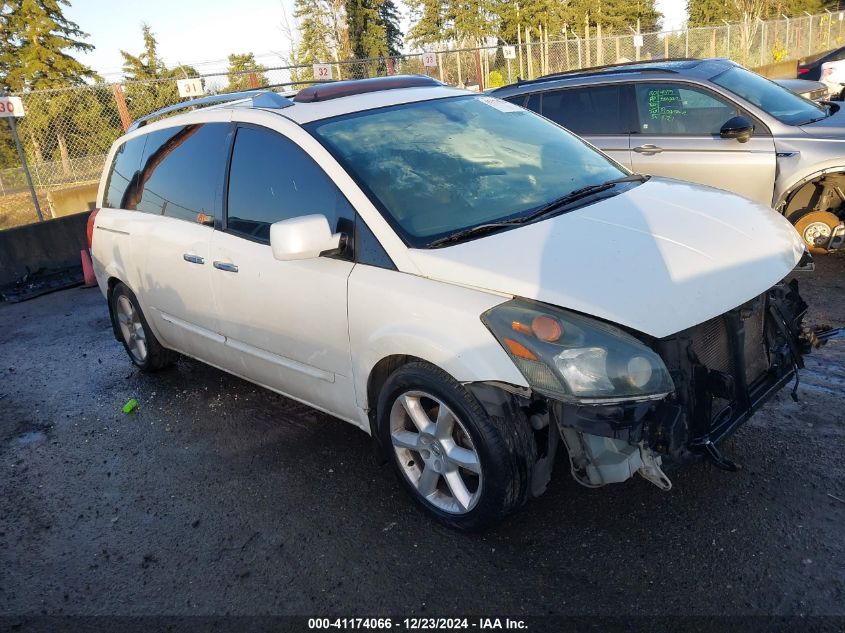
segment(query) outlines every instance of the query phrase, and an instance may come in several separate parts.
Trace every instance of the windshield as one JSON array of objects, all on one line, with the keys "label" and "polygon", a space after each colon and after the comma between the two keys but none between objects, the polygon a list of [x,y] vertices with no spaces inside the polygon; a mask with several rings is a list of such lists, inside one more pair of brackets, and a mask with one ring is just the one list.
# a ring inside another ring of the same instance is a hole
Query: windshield
[{"label": "windshield", "polygon": [[730,91],[754,104],[783,123],[791,125],[800,125],[827,117],[827,111],[821,106],[790,91],[759,75],[741,67],[734,67],[711,79],[714,83]]},{"label": "windshield", "polygon": [[513,104],[488,96],[460,96],[365,111],[310,124],[307,128],[332,152],[380,208],[385,217],[410,246],[421,247],[453,233],[484,224],[525,215],[576,190],[628,175],[623,168],[557,125]]}]

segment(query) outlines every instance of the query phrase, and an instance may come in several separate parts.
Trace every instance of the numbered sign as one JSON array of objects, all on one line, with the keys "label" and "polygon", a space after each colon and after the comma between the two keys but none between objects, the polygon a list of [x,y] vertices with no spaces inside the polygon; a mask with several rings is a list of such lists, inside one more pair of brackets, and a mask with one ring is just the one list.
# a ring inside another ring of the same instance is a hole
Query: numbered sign
[{"label": "numbered sign", "polygon": [[20,117],[24,116],[24,108],[20,97],[6,96],[8,97],[0,97],[0,117]]},{"label": "numbered sign", "polygon": [[178,93],[180,97],[196,97],[205,94],[205,90],[200,78],[193,78],[191,79],[185,79],[177,80]]},{"label": "numbered sign", "polygon": [[644,40],[642,35],[638,34],[636,34],[633,39],[634,45],[637,48],[642,48],[644,44]]},{"label": "numbered sign", "polygon": [[516,50],[514,46],[502,46],[503,57],[506,59],[516,59]]},{"label": "numbered sign", "polygon": [[422,58],[424,67],[437,67],[437,57],[436,53],[432,52],[427,52],[422,54]]},{"label": "numbered sign", "polygon": [[321,80],[332,80],[332,67],[330,64],[316,63],[313,66],[313,73],[314,79]]}]

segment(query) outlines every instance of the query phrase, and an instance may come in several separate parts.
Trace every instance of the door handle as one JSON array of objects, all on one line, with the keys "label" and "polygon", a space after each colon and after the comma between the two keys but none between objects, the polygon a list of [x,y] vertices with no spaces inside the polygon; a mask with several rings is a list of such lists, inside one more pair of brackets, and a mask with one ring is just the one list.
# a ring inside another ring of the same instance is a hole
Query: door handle
[{"label": "door handle", "polygon": [[204,258],[195,254],[185,253],[182,258],[189,263],[198,264],[204,264]]},{"label": "door handle", "polygon": [[633,151],[639,153],[647,155],[651,155],[660,153],[665,150],[662,148],[652,144],[647,144],[633,148]]},{"label": "door handle", "polygon": [[213,264],[214,268],[225,271],[229,272],[238,273],[238,266],[232,263],[225,262],[219,261],[214,261]]}]

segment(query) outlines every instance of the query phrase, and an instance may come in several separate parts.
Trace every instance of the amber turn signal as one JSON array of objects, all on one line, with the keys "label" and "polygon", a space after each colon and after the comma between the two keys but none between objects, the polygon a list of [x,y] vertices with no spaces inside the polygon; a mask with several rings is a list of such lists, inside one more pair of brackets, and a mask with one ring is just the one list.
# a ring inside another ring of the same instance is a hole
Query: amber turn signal
[{"label": "amber turn signal", "polygon": [[511,354],[517,357],[529,360],[535,361],[538,359],[530,350],[520,343],[510,338],[505,338],[504,342]]},{"label": "amber turn signal", "polygon": [[519,321],[513,320],[511,326],[514,331],[522,334],[529,335],[533,334],[531,327]]}]

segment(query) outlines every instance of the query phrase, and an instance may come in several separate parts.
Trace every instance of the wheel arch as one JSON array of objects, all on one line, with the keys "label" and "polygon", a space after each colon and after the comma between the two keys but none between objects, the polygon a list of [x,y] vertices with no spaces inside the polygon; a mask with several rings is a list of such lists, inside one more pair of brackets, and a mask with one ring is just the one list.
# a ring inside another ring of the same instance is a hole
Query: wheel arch
[{"label": "wheel arch", "polygon": [[803,209],[795,208],[790,208],[791,204],[799,193],[808,185],[818,182],[829,176],[841,177],[845,184],[845,167],[838,165],[815,170],[811,172],[793,180],[785,189],[776,202],[773,208],[782,214],[793,223],[799,219],[801,214],[799,212]]}]

